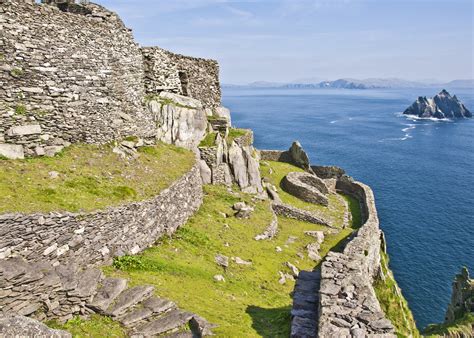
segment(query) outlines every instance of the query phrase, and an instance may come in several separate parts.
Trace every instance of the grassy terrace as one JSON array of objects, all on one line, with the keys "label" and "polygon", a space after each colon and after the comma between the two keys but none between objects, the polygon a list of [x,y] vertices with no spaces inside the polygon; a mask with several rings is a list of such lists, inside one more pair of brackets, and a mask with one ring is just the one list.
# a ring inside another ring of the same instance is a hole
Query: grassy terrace
[{"label": "grassy terrace", "polygon": [[[312,269],[318,264],[307,257],[305,246],[315,240],[305,235],[303,231],[312,230],[328,231],[326,227],[279,217],[279,234],[271,241],[254,241],[254,236],[263,232],[271,221],[270,202],[257,200],[244,193],[231,193],[223,186],[205,186],[204,202],[199,211],[171,238],[162,239],[153,247],[136,256],[127,256],[115,260],[114,266],[106,267],[105,271],[107,275],[128,278],[131,285],[150,284],[156,286],[156,295],[174,300],[181,308],[197,313],[218,326],[215,330],[217,337],[288,337],[290,328],[291,293],[295,282],[288,281],[283,285],[279,284],[279,271],[289,272],[285,262],[291,262],[301,269]],[[73,320],[64,327],[79,336],[98,336],[110,326],[118,337],[117,326],[103,318],[95,316],[92,321]],[[321,256],[326,255],[329,250],[336,248],[354,229],[348,228],[336,234],[327,233],[321,248]],[[254,206],[255,210],[250,219],[238,219],[233,216],[232,204],[242,200]],[[252,262],[252,266],[242,266],[231,261],[226,271],[214,263],[214,256],[219,253],[231,257],[238,257]],[[274,181],[286,173],[298,169],[292,166],[272,163],[273,174],[269,175],[263,167],[263,174]],[[213,275],[222,274],[226,282],[214,282]],[[355,225],[360,224],[360,215],[356,212],[353,216]],[[280,247],[283,251],[277,252],[276,247]]]},{"label": "grassy terrace", "polygon": [[[153,197],[189,170],[194,162],[194,156],[191,152],[171,145],[160,144],[156,146],[139,148],[137,159],[123,159],[118,155],[112,152],[112,146],[79,145],[71,146],[51,159],[46,157],[21,160],[10,160],[0,159],[0,213],[15,212],[29,213],[34,212],[65,211],[88,211],[95,210],[132,201],[138,201]],[[59,173],[57,178],[52,178],[51,172]]]}]

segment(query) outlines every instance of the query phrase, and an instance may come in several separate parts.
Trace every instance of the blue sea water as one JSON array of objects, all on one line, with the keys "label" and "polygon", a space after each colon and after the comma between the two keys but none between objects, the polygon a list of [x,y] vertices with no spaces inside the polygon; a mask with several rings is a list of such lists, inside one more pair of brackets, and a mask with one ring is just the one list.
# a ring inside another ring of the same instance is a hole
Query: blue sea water
[{"label": "blue sea water", "polygon": [[[420,95],[433,96],[440,90],[430,89],[378,90],[346,90],[316,89],[312,90],[278,89],[223,89],[223,104],[231,109],[234,126],[254,129],[256,147],[260,149],[287,149],[293,140],[299,140],[309,154],[313,164],[340,166],[356,179],[370,185],[374,191],[381,225],[387,237],[390,265],[421,329],[430,323],[443,321],[446,308],[450,298],[452,280],[463,264],[474,274],[474,119],[451,121],[412,120],[399,114]],[[470,110],[474,111],[474,91],[466,89],[452,90]]]}]

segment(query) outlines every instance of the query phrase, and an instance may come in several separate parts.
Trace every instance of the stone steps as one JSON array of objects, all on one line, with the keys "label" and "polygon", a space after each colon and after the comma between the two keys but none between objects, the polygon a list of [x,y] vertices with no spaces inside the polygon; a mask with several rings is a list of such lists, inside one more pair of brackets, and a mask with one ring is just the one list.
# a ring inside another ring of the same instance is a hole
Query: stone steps
[{"label": "stone steps", "polygon": [[318,336],[318,318],[319,296],[319,291],[321,276],[320,270],[319,269],[315,271],[300,271],[293,293],[293,304],[291,312],[292,319],[291,324],[291,337],[295,338],[302,337],[309,338]]},{"label": "stone steps", "polygon": [[106,278],[100,284],[99,288],[87,307],[99,313],[109,316],[118,321],[128,329],[132,337],[154,337],[158,335],[168,337],[200,337],[212,334],[211,328],[215,327],[202,318],[192,313],[181,310],[177,308],[174,302],[154,296],[153,297],[154,286],[145,285],[127,288],[127,280],[118,278]]}]

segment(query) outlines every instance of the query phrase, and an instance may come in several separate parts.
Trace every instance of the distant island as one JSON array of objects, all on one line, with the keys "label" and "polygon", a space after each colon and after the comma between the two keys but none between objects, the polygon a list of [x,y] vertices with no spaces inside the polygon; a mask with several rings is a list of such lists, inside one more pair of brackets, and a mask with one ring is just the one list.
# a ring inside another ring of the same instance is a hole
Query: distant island
[{"label": "distant island", "polygon": [[347,89],[391,89],[414,88],[474,88],[474,79],[455,80],[445,83],[438,83],[434,81],[412,81],[395,78],[374,78],[362,79],[342,78],[332,81],[318,81],[315,79],[301,79],[286,83],[280,82],[257,81],[252,83],[239,85],[233,84],[223,84],[222,88],[270,88],[293,89],[311,89],[324,88]]},{"label": "distant island", "polygon": [[435,118],[439,119],[448,118],[468,118],[472,117],[472,113],[459,101],[456,95],[452,96],[444,89],[441,92],[432,98],[420,97],[409,107],[405,110],[403,114],[408,115],[412,115],[423,118]]}]

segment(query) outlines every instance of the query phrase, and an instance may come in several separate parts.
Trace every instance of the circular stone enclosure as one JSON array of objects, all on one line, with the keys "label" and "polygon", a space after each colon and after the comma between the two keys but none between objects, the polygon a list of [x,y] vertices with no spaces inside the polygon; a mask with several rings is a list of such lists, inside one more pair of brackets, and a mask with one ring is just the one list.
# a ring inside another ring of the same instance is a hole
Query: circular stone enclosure
[{"label": "circular stone enclosure", "polygon": [[328,206],[328,199],[326,195],[330,192],[323,180],[312,174],[304,172],[289,172],[285,177],[282,182],[282,188],[287,192],[307,202]]}]

